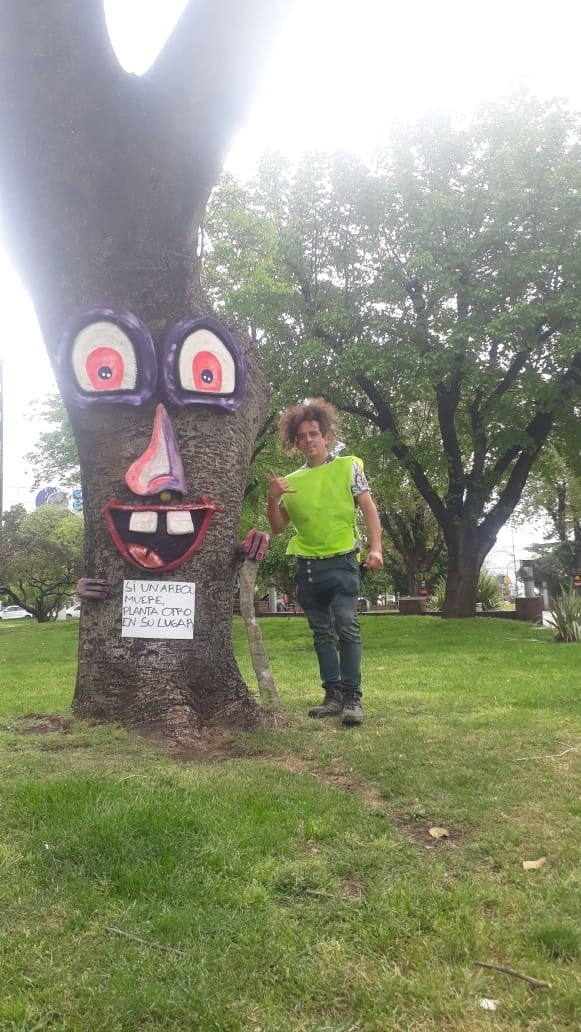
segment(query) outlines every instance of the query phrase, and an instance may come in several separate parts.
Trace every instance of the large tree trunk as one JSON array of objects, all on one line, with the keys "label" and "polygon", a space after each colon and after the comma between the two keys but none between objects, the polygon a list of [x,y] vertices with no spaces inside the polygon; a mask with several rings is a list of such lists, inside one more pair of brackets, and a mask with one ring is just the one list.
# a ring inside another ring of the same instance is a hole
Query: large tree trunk
[{"label": "large tree trunk", "polygon": [[451,525],[446,532],[446,541],[448,552],[448,571],[446,583],[446,590],[442,614],[444,618],[474,617],[479,576],[485,557],[493,546],[496,539],[482,533],[482,527],[466,526],[460,521],[458,525]]},{"label": "large tree trunk", "polygon": [[[45,0],[34,3],[5,0],[0,29],[0,182],[4,238],[34,302],[49,354],[54,364],[64,324],[77,307],[97,304],[127,308],[147,325],[157,351],[164,328],[187,315],[209,311],[200,287],[196,253],[197,230],[226,148],[254,93],[269,41],[289,0],[200,0],[190,4],[152,70],[140,79],[125,74],[116,61],[106,32],[102,0]],[[257,719],[258,709],[239,674],[232,648],[232,587],[241,503],[254,438],[267,413],[267,388],[253,350],[237,335],[247,361],[248,391],[236,412],[199,405],[183,408],[168,406],[161,388],[141,406],[113,404],[85,409],[66,403],[79,448],[84,506],[86,575],[108,580],[112,594],[106,602],[83,604],[75,704],[78,713],[182,737],[210,722],[246,724]],[[101,512],[108,500],[132,501],[124,473],[149,444],[155,407],[161,400],[166,403],[186,474],[188,503],[206,495],[219,505],[198,553],[161,579],[196,582],[195,630],[192,640],[127,639],[120,636],[123,579],[157,577],[128,565],[114,546]],[[64,371],[55,363],[55,372],[62,385]]]}]

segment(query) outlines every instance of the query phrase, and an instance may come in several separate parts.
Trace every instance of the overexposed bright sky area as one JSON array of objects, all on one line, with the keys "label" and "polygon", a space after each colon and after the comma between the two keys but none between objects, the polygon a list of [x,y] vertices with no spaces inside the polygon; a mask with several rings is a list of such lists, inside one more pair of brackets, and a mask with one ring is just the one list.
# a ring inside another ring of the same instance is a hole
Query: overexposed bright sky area
[{"label": "overexposed bright sky area", "polygon": [[[243,178],[252,174],[254,163],[268,147],[296,157],[309,148],[330,151],[346,149],[369,161],[395,122],[414,122],[426,111],[443,108],[467,115],[482,101],[497,99],[523,86],[542,98],[559,96],[581,109],[581,78],[579,74],[579,37],[581,6],[576,0],[555,0],[549,5],[533,0],[489,0],[485,5],[458,0],[419,0],[407,5],[382,0],[296,0],[283,32],[275,43],[260,94],[232,146],[226,167]],[[19,501],[32,507],[34,498],[22,456],[33,447],[40,427],[29,420],[31,403],[56,389],[31,305],[4,254],[0,251],[0,285],[4,306],[5,330],[0,345],[4,371],[4,507]],[[149,66],[185,5],[185,0],[105,0],[110,34],[120,62],[129,71],[140,75]],[[497,568],[512,565],[513,534],[507,528],[499,539]],[[527,538],[521,530],[515,534],[518,555],[540,532],[531,530]]]}]

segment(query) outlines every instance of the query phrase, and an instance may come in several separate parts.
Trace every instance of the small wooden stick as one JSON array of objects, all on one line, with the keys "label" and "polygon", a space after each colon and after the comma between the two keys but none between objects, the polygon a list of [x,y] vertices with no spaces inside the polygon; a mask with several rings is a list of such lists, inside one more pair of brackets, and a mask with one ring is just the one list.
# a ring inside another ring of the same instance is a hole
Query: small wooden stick
[{"label": "small wooden stick", "polygon": [[577,752],[580,747],[575,746],[564,749],[561,753],[555,754],[551,754],[530,756],[515,758],[515,762],[519,762],[533,760],[559,758],[571,752]]},{"label": "small wooden stick", "polygon": [[352,903],[361,897],[340,894],[342,895],[311,889],[305,889],[302,891],[307,895],[317,898],[329,899],[337,901],[345,901]]},{"label": "small wooden stick", "polygon": [[269,666],[261,631],[256,618],[254,606],[254,587],[259,563],[247,559],[242,565],[240,572],[240,609],[246,628],[252,664],[258,682],[260,702],[263,708],[275,710],[280,709],[280,702],[274,679]]},{"label": "small wooden stick", "polygon": [[505,965],[497,965],[491,963],[476,961],[475,966],[498,971],[525,981],[534,988],[543,988],[552,989],[552,984],[546,981],[540,980],[526,974],[517,971]]},{"label": "small wooden stick", "polygon": [[137,936],[127,932],[114,926],[106,926],[106,930],[110,932],[124,937],[143,945],[175,953],[181,956],[188,956],[186,952],[173,947],[150,941],[147,941]]}]

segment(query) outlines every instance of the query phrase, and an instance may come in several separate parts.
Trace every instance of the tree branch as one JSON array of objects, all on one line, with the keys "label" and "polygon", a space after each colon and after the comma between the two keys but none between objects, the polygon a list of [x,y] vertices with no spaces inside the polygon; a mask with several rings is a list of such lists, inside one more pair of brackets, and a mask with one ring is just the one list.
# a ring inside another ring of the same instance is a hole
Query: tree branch
[{"label": "tree branch", "polygon": [[460,390],[460,370],[455,370],[451,386],[447,387],[442,383],[436,385],[436,393],[438,418],[444,451],[448,467],[448,487],[445,502],[457,515],[462,508],[465,479],[461,452],[455,425],[455,416],[458,406]]},{"label": "tree branch", "polygon": [[484,492],[479,488],[484,472],[488,443],[480,406],[482,402],[483,392],[479,387],[469,407],[469,411],[472,434],[473,450],[473,458],[472,467],[466,479],[468,488],[466,503],[468,507],[473,506],[476,500],[480,501]]},{"label": "tree branch", "polygon": [[396,525],[397,521],[392,520],[389,513],[383,509],[379,513],[381,523],[388,536],[396,549],[405,560],[407,557],[407,549],[403,537],[399,532],[400,527]]},{"label": "tree branch", "polygon": [[365,409],[359,406],[346,404],[336,399],[333,403],[343,412],[357,416],[371,423],[381,429],[383,429],[380,418],[376,413],[369,409]]},{"label": "tree branch", "polygon": [[[126,305],[129,281],[132,304],[149,325],[162,327],[170,314],[158,300],[181,287],[185,297],[197,261],[192,241],[227,145],[248,107],[265,62],[267,45],[291,0],[191,0],[153,69],[140,79],[122,71],[109,43],[101,0],[54,0],[32,3],[4,0],[0,25],[0,127],[3,157],[0,167],[4,228],[13,258],[33,295],[46,340],[49,318],[56,336],[72,306],[92,303],[98,297]],[[131,256],[123,293],[113,270],[119,263],[118,249]],[[142,267],[159,269],[159,288],[154,299]],[[184,254],[192,254],[192,263],[184,262]]]},{"label": "tree branch", "polygon": [[503,396],[516,381],[520,373],[524,367],[532,352],[535,345],[544,343],[547,340],[556,332],[555,328],[548,328],[543,331],[540,327],[534,339],[531,343],[529,347],[522,349],[517,353],[502,379],[493,390],[485,405],[486,408],[493,399],[497,399]]},{"label": "tree branch", "polygon": [[497,385],[492,392],[489,402],[493,399],[497,399],[503,396],[510,388],[517,379],[530,356],[531,349],[519,351],[502,379]]},{"label": "tree branch", "polygon": [[[561,376],[555,385],[555,390],[552,396],[552,418],[554,419],[559,407],[573,396],[577,397],[581,396],[581,351],[573,356],[570,366]],[[519,443],[510,446],[494,465],[493,472],[496,482],[520,452],[522,447]],[[542,413],[536,413],[524,432],[534,440],[535,430],[537,425],[536,421]]]},{"label": "tree branch", "polygon": [[449,522],[449,515],[442,501],[432,486],[422,467],[413,457],[411,450],[400,435],[392,410],[373,383],[366,376],[360,375],[355,378],[361,390],[365,393],[376,409],[378,420],[376,424],[383,431],[389,431],[392,435],[391,451],[403,467],[408,470],[416,486],[434,514],[440,526],[445,527]]},{"label": "tree branch", "polygon": [[0,593],[9,597],[13,604],[17,604],[28,612],[34,615],[34,611],[26,604],[26,593],[23,591],[21,598],[17,595],[7,586],[0,586]]},{"label": "tree branch", "polygon": [[172,95],[172,132],[181,130],[195,142],[195,160],[198,171],[201,161],[207,166],[208,190],[212,185],[232,140],[258,90],[273,38],[280,28],[291,6],[290,0],[196,0],[187,5],[176,28],[169,38],[153,66],[145,76],[162,95]]},{"label": "tree branch", "polygon": [[513,511],[519,501],[531,469],[554,424],[554,413],[538,412],[529,423],[526,432],[531,441],[531,448],[522,451],[496,504],[483,520],[480,528],[485,536],[491,534],[495,535]]}]

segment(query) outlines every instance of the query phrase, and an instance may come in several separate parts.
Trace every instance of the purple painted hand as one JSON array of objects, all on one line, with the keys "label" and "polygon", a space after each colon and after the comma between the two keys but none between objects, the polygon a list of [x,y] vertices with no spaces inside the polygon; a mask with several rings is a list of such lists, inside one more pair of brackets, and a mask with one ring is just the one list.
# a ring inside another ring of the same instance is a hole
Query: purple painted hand
[{"label": "purple painted hand", "polygon": [[101,601],[106,599],[109,595],[110,590],[108,582],[102,579],[88,578],[82,578],[77,582],[76,591],[77,596],[84,600],[88,600]]},{"label": "purple painted hand", "polygon": [[252,529],[248,533],[244,541],[238,544],[236,554],[238,559],[243,560],[249,560],[257,562],[261,562],[265,557],[269,548],[270,540],[269,536],[265,533]]}]

